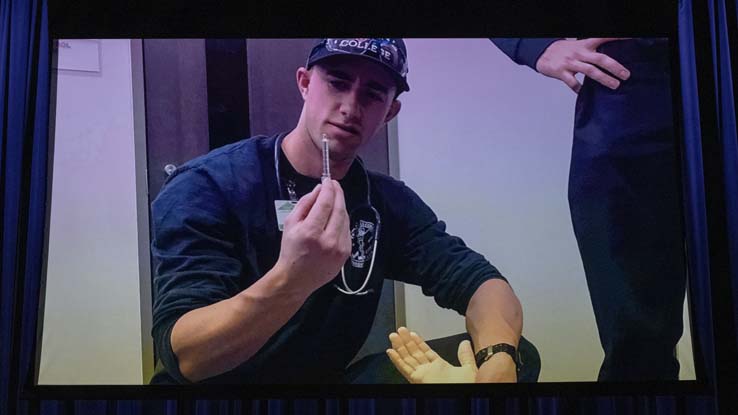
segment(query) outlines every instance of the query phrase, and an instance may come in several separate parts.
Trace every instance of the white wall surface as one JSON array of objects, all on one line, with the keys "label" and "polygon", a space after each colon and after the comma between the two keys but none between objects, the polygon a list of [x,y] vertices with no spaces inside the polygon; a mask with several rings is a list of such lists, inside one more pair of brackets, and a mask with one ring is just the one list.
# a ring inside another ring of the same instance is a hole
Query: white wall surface
[{"label": "white wall surface", "polygon": [[[448,231],[463,238],[467,245],[481,253],[509,279],[524,308],[524,335],[536,345],[542,356],[541,381],[595,381],[603,355],[599,342],[583,269],[573,232],[568,208],[567,185],[576,95],[559,81],[545,77],[524,66],[514,63],[487,39],[407,39],[410,92],[400,97],[403,105],[397,120],[398,130],[400,178],[418,193],[448,225]],[[441,309],[417,287],[406,285],[406,325],[428,339],[461,333],[465,330],[463,318],[453,311]],[[691,347],[686,355],[687,366],[691,367]]]},{"label": "white wall surface", "polygon": [[58,74],[47,279],[39,379],[39,384],[142,384],[142,364],[135,162],[130,40],[101,40],[100,50],[101,72],[93,73],[59,70]]}]

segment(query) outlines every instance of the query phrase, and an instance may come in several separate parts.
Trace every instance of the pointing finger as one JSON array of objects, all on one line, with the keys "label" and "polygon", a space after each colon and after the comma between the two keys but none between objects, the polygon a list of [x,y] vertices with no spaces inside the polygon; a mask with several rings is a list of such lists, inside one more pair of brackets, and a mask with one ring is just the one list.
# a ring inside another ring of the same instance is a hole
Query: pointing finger
[{"label": "pointing finger", "polygon": [[320,191],[315,202],[306,217],[305,221],[310,223],[322,232],[325,228],[333,208],[335,198],[334,194],[335,192],[333,183],[330,181],[325,181],[321,186]]},{"label": "pointing finger", "polygon": [[332,185],[334,186],[334,201],[332,210],[326,226],[326,232],[329,238],[350,238],[349,229],[349,219],[345,203],[345,197],[340,185],[337,181],[333,181]]}]

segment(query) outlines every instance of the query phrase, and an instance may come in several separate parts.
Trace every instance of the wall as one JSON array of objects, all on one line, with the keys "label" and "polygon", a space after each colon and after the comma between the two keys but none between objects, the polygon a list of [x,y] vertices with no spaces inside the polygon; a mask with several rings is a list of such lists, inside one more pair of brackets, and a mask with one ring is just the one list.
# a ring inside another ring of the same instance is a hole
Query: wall
[{"label": "wall", "polygon": [[57,85],[51,204],[45,305],[39,379],[39,384],[140,384],[142,380],[142,350],[139,282],[138,215],[147,211],[137,212],[136,172],[130,40],[101,40],[99,73],[58,70]]}]

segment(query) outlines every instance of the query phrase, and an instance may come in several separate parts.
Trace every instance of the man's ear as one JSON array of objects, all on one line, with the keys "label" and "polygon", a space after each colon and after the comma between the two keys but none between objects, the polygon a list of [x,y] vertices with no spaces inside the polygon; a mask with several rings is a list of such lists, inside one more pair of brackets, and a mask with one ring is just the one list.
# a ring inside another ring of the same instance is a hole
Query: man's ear
[{"label": "man's ear", "polygon": [[401,108],[401,102],[395,99],[392,103],[389,110],[387,115],[385,118],[384,122],[386,123],[392,120],[399,112]]},{"label": "man's ear", "polygon": [[310,81],[311,71],[303,67],[297,68],[296,77],[297,85],[303,99],[305,101],[308,88]]}]

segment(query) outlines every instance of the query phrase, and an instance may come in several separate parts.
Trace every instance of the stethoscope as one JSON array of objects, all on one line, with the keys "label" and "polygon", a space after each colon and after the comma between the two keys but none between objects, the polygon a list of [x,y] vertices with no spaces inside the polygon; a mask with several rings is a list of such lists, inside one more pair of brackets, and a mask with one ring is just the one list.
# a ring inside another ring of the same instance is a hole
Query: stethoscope
[{"label": "stethoscope", "polygon": [[[375,232],[369,269],[366,277],[362,285],[357,290],[352,290],[348,285],[343,265],[341,268],[341,276],[343,287],[334,284],[335,288],[342,293],[349,295],[365,295],[373,290],[364,290],[370,280],[373,269],[380,233],[381,223],[380,216],[378,212],[371,203],[371,187],[368,173],[361,159],[357,156],[357,160],[364,174],[367,188],[366,198],[367,206],[373,213],[375,217]],[[280,170],[280,158],[281,144],[285,136],[283,133],[275,140],[274,151],[274,159],[275,171],[280,197],[284,198],[284,188],[282,185]],[[295,191],[293,182],[289,182],[287,188],[288,195],[292,202],[297,202],[297,196]],[[352,213],[358,209],[357,207]]]}]

